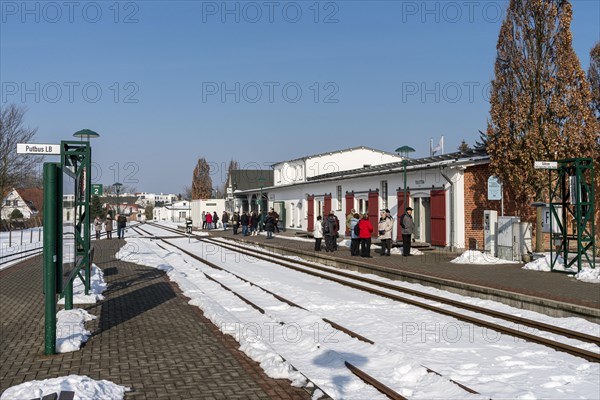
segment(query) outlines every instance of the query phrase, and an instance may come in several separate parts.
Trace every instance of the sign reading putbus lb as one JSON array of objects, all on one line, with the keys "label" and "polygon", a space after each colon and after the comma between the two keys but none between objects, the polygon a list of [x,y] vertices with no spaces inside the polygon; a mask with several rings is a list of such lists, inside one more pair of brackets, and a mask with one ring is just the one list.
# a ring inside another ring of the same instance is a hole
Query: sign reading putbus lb
[{"label": "sign reading putbus lb", "polygon": [[39,144],[17,143],[17,154],[26,154],[49,155],[61,155],[61,146],[58,144]]}]

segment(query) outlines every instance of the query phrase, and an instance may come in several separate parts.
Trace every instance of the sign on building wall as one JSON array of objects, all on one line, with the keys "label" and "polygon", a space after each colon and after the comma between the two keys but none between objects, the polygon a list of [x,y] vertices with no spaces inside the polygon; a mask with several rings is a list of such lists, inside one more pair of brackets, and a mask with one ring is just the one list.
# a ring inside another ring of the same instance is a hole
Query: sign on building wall
[{"label": "sign on building wall", "polygon": [[[542,233],[550,233],[550,223],[551,213],[550,208],[546,206],[542,208]],[[553,233],[561,233],[560,227],[558,222],[562,220],[562,206],[555,205],[556,211],[558,215],[559,219],[556,218],[556,216],[552,216],[552,229]]]},{"label": "sign on building wall", "polygon": [[488,179],[488,200],[501,200],[502,198],[502,185],[500,182],[499,178],[495,176],[490,176]]}]

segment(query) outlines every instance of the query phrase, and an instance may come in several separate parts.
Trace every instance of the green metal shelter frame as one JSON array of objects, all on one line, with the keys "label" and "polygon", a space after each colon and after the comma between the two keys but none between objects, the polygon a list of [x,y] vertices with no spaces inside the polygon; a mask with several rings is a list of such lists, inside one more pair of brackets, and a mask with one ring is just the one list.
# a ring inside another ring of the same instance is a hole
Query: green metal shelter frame
[{"label": "green metal shelter frame", "polygon": [[[65,310],[73,309],[73,281],[78,275],[85,285],[85,295],[89,294],[93,253],[90,242],[91,227],[90,223],[91,189],[91,148],[89,143],[73,141],[61,141],[61,163],[44,163],[44,253],[43,257],[44,269],[45,321],[45,355],[56,354],[56,295],[61,294],[65,299]],[[63,273],[63,174],[69,175],[74,181],[74,229],[75,249],[74,247],[75,263],[74,268],[67,274]]]},{"label": "green metal shelter frame", "polygon": [[[582,264],[586,262],[595,269],[595,250],[594,201],[595,197],[594,188],[594,167],[592,158],[572,158],[558,161],[558,168],[549,172],[550,200],[549,204],[551,213],[550,224],[550,232],[551,270],[554,271],[557,266],[559,254],[564,258],[565,270],[576,264],[579,272],[582,268]],[[576,245],[576,253],[569,261],[569,251],[574,241]],[[554,233],[553,224],[554,219],[558,224],[558,232]],[[554,244],[558,245],[556,255],[552,253]],[[569,219],[572,219],[571,229],[569,229]],[[558,176],[553,182],[553,174]],[[559,272],[568,272],[570,271],[555,270]]]}]

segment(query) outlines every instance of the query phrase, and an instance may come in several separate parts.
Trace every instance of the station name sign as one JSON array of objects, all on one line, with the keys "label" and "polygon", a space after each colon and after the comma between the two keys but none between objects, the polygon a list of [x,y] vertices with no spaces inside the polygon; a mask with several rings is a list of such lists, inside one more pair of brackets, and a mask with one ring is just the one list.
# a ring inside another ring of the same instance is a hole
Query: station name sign
[{"label": "station name sign", "polygon": [[17,154],[35,154],[42,155],[46,154],[59,155],[61,154],[61,146],[58,144],[37,144],[17,143]]},{"label": "station name sign", "polygon": [[534,169],[558,169],[558,162],[554,161],[535,161],[534,164]]}]

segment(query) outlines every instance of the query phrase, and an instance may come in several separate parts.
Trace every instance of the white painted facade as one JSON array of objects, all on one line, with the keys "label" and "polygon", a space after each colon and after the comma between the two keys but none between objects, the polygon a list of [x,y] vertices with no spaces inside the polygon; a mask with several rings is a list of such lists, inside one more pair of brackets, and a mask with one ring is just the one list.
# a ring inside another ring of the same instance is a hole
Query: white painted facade
[{"label": "white painted facade", "polygon": [[[323,213],[326,194],[332,194],[331,207],[343,226],[346,219],[346,192],[354,192],[354,208],[360,213],[367,212],[369,191],[379,190],[377,210],[388,208],[396,221],[398,214],[398,190],[403,194],[404,182],[404,170],[402,164],[395,160],[388,167],[355,169],[363,166],[355,164],[354,169],[346,174],[340,173],[311,180],[303,180],[285,184],[277,183],[277,173],[274,186],[262,189],[268,194],[268,206],[273,207],[278,201],[285,206],[285,225],[287,229],[308,230],[308,197],[314,195],[314,219]],[[409,204],[414,209],[413,214],[417,228],[414,237],[418,241],[431,243],[431,191],[445,190],[445,233],[447,246],[461,249],[465,249],[465,226],[464,222],[465,198],[464,172],[467,166],[486,161],[487,157],[451,158],[441,156],[428,159],[422,162],[414,161],[406,169],[406,183],[409,193]],[[339,152],[340,161],[325,157],[321,160],[331,161],[336,165],[350,167],[346,162],[347,153]],[[299,165],[298,160],[292,162],[275,164],[281,167]],[[394,223],[393,237],[397,239],[397,222]],[[247,191],[243,193],[250,198],[257,191]],[[387,196],[385,192],[387,185]]]},{"label": "white painted facade", "polygon": [[153,219],[157,221],[183,222],[192,215],[192,202],[186,200],[180,201],[160,207],[155,207],[153,210]]},{"label": "white painted facade", "polygon": [[209,212],[211,213],[216,212],[220,219],[222,214],[225,209],[225,199],[200,199],[196,200],[191,200],[191,209],[192,227],[199,229],[202,227],[202,212],[208,213]]},{"label": "white painted facade", "polygon": [[165,194],[161,193],[159,194],[144,192],[136,193],[137,199],[136,203],[144,207],[150,205],[155,206],[157,202],[161,202],[165,204],[169,203],[173,203],[177,201],[178,196],[174,194]]},{"label": "white painted facade", "polygon": [[379,165],[403,160],[400,156],[382,151],[365,147],[358,147],[356,148],[347,149],[327,153],[323,153],[294,160],[280,162],[273,165],[274,173],[274,186],[280,186],[305,182],[310,178],[324,174],[351,170],[362,167],[365,165]]},{"label": "white painted facade", "polygon": [[2,204],[1,213],[1,219],[10,219],[11,213],[16,209],[20,211],[23,216],[23,219],[28,219],[33,216],[37,215],[37,211],[32,210],[25,201],[20,195],[16,189],[12,189],[3,200]]}]

